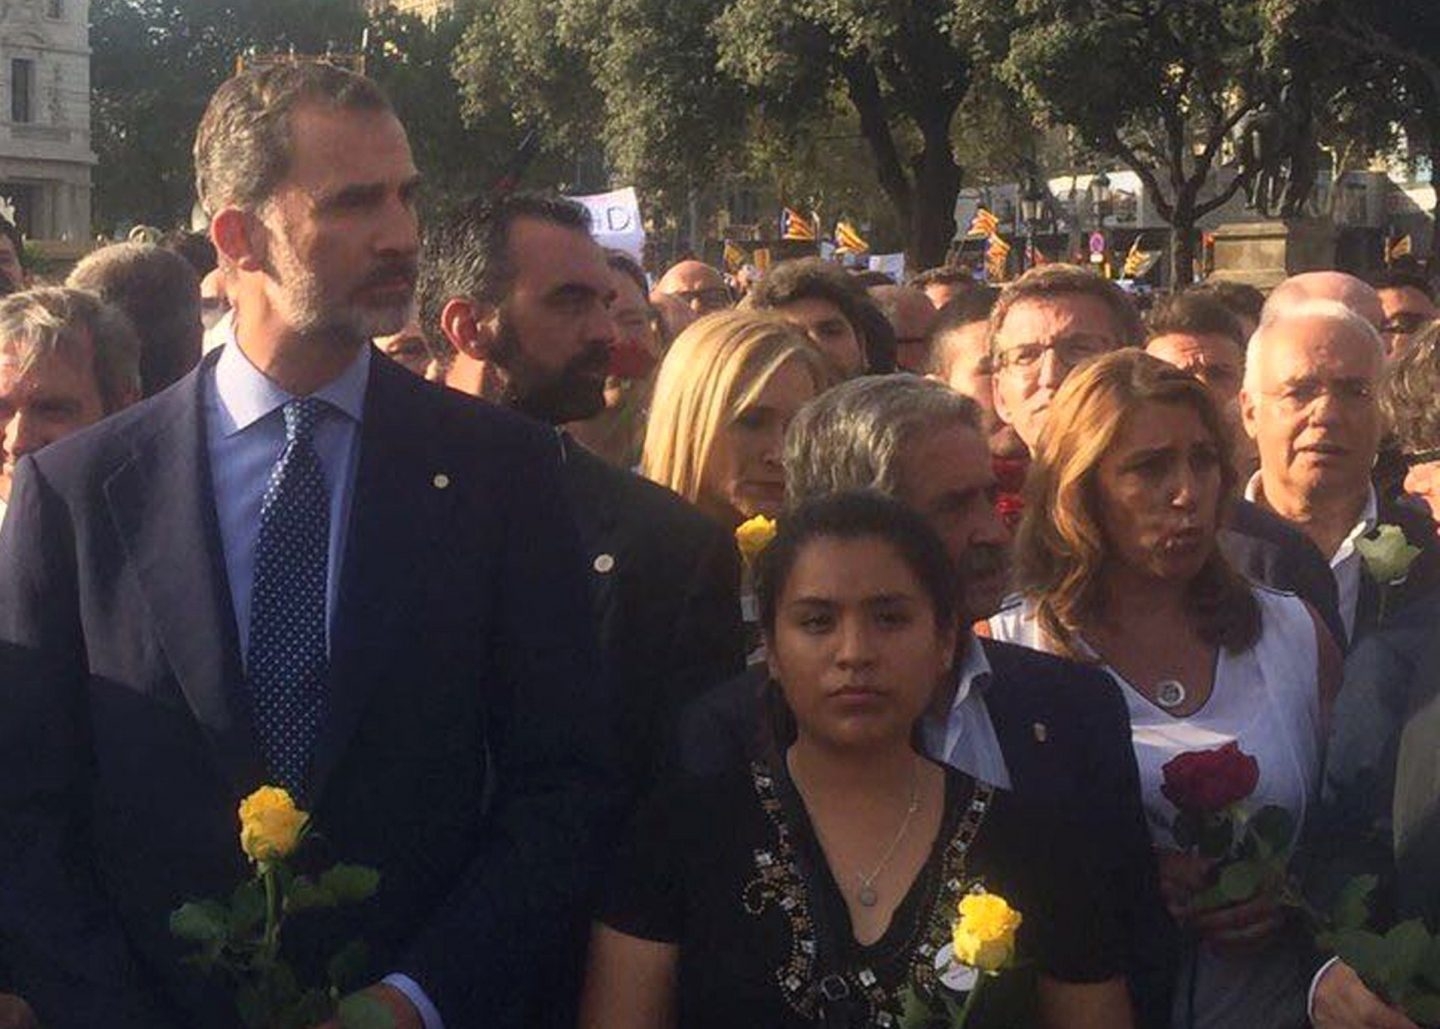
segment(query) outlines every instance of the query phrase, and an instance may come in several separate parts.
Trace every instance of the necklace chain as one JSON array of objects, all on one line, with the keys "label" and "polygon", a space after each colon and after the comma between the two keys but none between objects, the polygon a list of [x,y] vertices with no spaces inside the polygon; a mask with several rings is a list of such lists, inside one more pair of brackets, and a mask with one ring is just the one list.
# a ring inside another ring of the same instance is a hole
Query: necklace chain
[{"label": "necklace chain", "polygon": [[[916,756],[912,769],[911,793],[905,814],[897,831],[876,866],[867,876],[862,870],[855,873],[860,885],[857,898],[864,907],[873,907],[879,900],[873,884],[888,865],[906,834],[919,808],[920,792],[920,759]],[[793,766],[790,770],[791,778],[804,801],[804,792],[795,776]],[[820,832],[811,820],[818,838]]]}]

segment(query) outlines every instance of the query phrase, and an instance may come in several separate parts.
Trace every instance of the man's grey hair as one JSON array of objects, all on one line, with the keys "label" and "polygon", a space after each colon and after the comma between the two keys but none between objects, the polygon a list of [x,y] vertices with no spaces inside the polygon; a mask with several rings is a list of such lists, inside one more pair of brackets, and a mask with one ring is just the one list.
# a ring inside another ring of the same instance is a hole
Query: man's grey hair
[{"label": "man's grey hair", "polygon": [[83,329],[91,340],[92,366],[103,409],[109,415],[140,396],[139,362],[141,345],[128,316],[91,293],[68,287],[40,287],[0,298],[0,350],[17,359],[22,375],[40,358],[55,354],[70,355],[83,345]]},{"label": "man's grey hair", "polygon": [[784,466],[788,501],[792,506],[810,498],[843,490],[872,489],[894,496],[899,488],[898,467],[901,450],[915,436],[956,422],[981,432],[981,411],[975,402],[940,383],[912,375],[902,374],[854,378],[825,392],[802,408],[790,425],[785,440]]},{"label": "man's grey hair", "polygon": [[1330,299],[1311,299],[1283,305],[1267,312],[1247,345],[1243,385],[1246,392],[1258,396],[1264,348],[1277,329],[1299,320],[1318,320],[1330,323],[1361,339],[1373,349],[1377,367],[1384,364],[1384,346],[1380,334],[1369,321],[1346,304]]}]

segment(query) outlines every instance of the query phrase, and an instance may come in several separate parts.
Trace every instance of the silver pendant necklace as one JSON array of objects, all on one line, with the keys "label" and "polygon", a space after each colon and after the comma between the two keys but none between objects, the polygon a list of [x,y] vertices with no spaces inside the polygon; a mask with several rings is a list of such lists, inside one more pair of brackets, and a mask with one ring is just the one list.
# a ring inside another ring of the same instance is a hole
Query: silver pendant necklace
[{"label": "silver pendant necklace", "polygon": [[874,887],[874,882],[888,864],[905,835],[919,807],[919,768],[917,759],[913,776],[911,794],[906,813],[896,834],[877,865],[868,875],[857,873],[860,885],[857,897],[861,905],[868,908],[873,907],[878,903],[878,894]]},{"label": "silver pendant necklace", "polygon": [[1187,698],[1187,690],[1181,682],[1175,679],[1167,679],[1157,682],[1155,688],[1155,699],[1157,704],[1169,711],[1182,706]]}]

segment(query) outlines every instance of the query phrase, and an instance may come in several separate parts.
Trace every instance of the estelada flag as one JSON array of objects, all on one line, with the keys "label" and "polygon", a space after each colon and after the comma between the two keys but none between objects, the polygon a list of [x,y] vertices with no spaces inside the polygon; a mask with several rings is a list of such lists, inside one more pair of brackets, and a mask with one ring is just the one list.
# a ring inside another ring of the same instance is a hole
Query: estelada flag
[{"label": "estelada flag", "polygon": [[998,232],[999,220],[994,214],[983,207],[979,207],[968,230],[966,235],[992,237]]},{"label": "estelada flag", "polygon": [[787,206],[783,209],[782,222],[782,238],[786,240],[803,241],[815,241],[817,237],[814,225],[808,220]]},{"label": "estelada flag", "polygon": [[1387,265],[1400,257],[1412,255],[1412,242],[1409,234],[1405,234],[1388,245],[1386,256]]},{"label": "estelada flag", "polygon": [[868,252],[870,248],[868,242],[862,238],[853,225],[841,219],[835,226],[835,240],[838,251],[856,254]]},{"label": "estelada flag", "polygon": [[748,259],[747,252],[732,241],[726,240],[724,244],[724,261],[729,272],[738,273],[744,266]]},{"label": "estelada flag", "polygon": [[997,256],[1002,259],[1008,256],[1011,250],[1011,246],[997,233],[993,233],[989,235],[987,243],[987,257],[993,258]]}]

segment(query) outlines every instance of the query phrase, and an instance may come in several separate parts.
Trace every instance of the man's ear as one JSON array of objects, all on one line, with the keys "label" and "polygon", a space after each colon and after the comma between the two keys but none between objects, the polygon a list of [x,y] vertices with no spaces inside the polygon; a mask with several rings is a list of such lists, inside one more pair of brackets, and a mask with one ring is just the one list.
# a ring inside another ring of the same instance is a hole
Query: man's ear
[{"label": "man's ear", "polygon": [[493,305],[483,303],[466,297],[453,297],[445,302],[440,314],[439,327],[443,335],[457,353],[476,361],[486,361],[498,335],[498,309]]},{"label": "man's ear", "polygon": [[1243,429],[1251,439],[1255,439],[1257,434],[1256,417],[1256,405],[1255,400],[1243,386],[1238,397]]},{"label": "man's ear", "polygon": [[225,207],[212,218],[210,229],[211,238],[223,262],[240,271],[252,272],[261,270],[264,266],[266,249],[266,231],[258,215],[233,207]]}]

